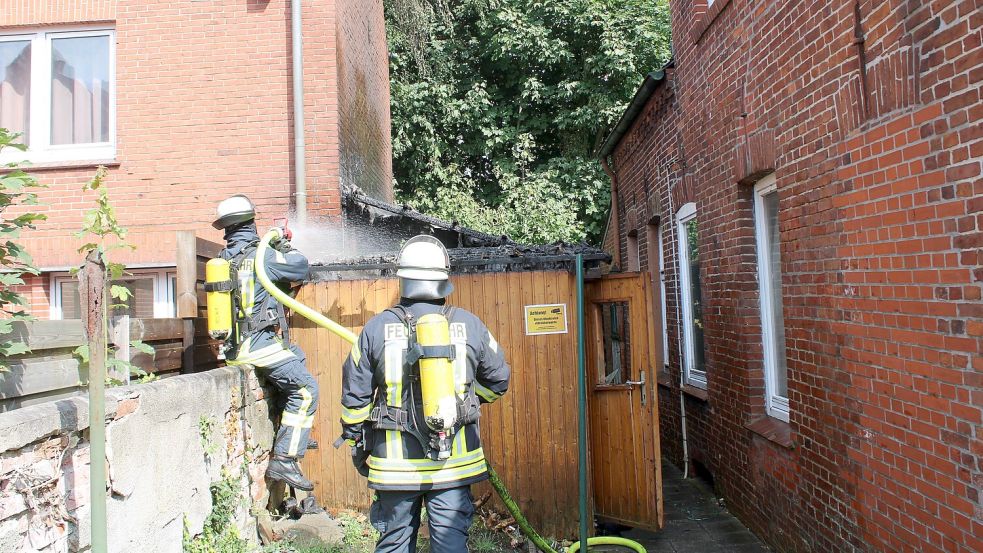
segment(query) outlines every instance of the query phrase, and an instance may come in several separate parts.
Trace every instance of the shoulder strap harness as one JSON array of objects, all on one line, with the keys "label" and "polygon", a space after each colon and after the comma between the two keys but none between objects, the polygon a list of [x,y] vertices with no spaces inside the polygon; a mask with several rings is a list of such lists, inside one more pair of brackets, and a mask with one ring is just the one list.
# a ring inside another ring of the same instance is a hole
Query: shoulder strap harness
[{"label": "shoulder strap harness", "polygon": [[[411,388],[420,385],[419,360],[430,358],[446,358],[452,361],[456,359],[457,349],[454,344],[439,346],[422,346],[416,340],[416,324],[414,316],[405,306],[397,305],[386,310],[394,314],[407,329],[407,350],[404,363],[404,377],[408,379]],[[416,415],[415,394],[412,390],[409,395],[411,402],[410,409],[391,406],[385,403],[386,395],[384,391],[377,394],[376,401],[368,419],[376,430],[393,430],[407,432],[415,436],[427,448],[431,441],[423,432],[430,433],[426,424],[414,420]],[[473,385],[469,381],[464,399],[457,397],[458,418],[455,427],[455,433],[466,425],[476,422],[480,415],[480,403]],[[449,306],[444,306],[441,311],[442,315],[450,321],[456,308]]]}]

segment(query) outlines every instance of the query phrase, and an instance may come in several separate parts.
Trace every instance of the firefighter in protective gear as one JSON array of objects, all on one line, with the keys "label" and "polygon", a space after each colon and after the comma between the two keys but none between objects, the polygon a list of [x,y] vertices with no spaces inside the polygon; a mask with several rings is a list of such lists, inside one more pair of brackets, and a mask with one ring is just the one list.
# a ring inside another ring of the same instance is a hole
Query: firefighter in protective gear
[{"label": "firefighter in protective gear", "polygon": [[[470,485],[487,478],[487,469],[480,442],[478,422],[480,404],[494,402],[508,389],[510,370],[501,348],[485,325],[473,313],[447,305],[446,300],[454,288],[448,280],[449,260],[445,247],[432,236],[419,236],[408,241],[400,252],[397,264],[401,298],[398,304],[368,321],[343,368],[342,393],[342,435],[352,447],[353,460],[359,472],[368,477],[368,486],[377,493],[369,517],[380,534],[376,553],[399,553],[415,551],[422,504],[427,508],[432,551],[436,553],[459,553],[467,550],[466,539],[474,511]],[[453,431],[449,435],[448,454],[440,454],[441,440],[435,439],[433,417],[425,418],[420,364],[427,359],[436,360],[451,359],[453,371],[446,371],[453,380],[457,410]],[[433,329],[421,329],[427,320],[447,325],[446,331],[433,334],[449,338],[450,345],[421,346],[416,340],[419,327],[421,340]]]},{"label": "firefighter in protective gear", "polygon": [[[283,306],[268,294],[256,278],[256,253],[260,238],[255,223],[255,209],[251,201],[243,195],[235,195],[221,202],[213,226],[225,232],[226,247],[219,255],[230,262],[235,288],[234,302],[235,330],[228,365],[250,364],[281,393],[280,401],[284,404],[267,474],[268,478],[285,482],[295,488],[308,491],[313,490],[313,485],[302,473],[298,462],[308,448],[314,415],[318,405],[318,385],[305,365],[305,353],[298,347],[290,344]],[[285,284],[307,278],[310,266],[306,257],[290,245],[288,232],[281,230],[281,237],[272,243],[265,258],[266,272],[272,281]]]}]

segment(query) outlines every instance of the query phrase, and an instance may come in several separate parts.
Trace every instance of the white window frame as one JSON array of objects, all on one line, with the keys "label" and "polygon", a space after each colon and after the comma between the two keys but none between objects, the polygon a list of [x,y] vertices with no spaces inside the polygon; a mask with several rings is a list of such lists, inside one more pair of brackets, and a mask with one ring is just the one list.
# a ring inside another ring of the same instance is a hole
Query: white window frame
[{"label": "white window frame", "polygon": [[681,294],[682,299],[684,348],[683,349],[685,383],[698,388],[707,389],[707,375],[705,371],[699,371],[695,369],[695,335],[693,324],[691,282],[688,265],[688,234],[685,228],[685,224],[696,218],[697,212],[695,203],[687,203],[678,210],[676,218],[679,247],[677,259],[679,270]]},{"label": "white window frame", "polygon": [[659,224],[656,229],[658,246],[658,265],[660,284],[660,296],[662,321],[663,359],[664,367],[668,372],[669,362],[669,342],[668,319],[666,284],[666,272],[664,248],[663,225]]},{"label": "white window frame", "polygon": [[[761,324],[762,332],[763,360],[766,394],[766,410],[769,415],[785,422],[789,422],[789,405],[788,398],[777,394],[778,384],[777,379],[776,338],[776,331],[774,325],[774,306],[772,300],[772,292],[774,284],[770,270],[767,224],[765,215],[764,198],[771,194],[777,194],[777,179],[773,173],[760,180],[754,187],[754,215],[756,239]],[[785,351],[785,345],[781,344],[781,351]]]},{"label": "white window frame", "polygon": [[[28,161],[34,163],[50,163],[103,160],[114,160],[116,150],[116,38],[113,27],[99,26],[75,27],[52,29],[37,29],[7,34],[0,34],[0,42],[31,40],[31,92],[29,114],[29,130],[30,144],[28,150],[24,152],[12,149],[0,153],[0,163],[15,161]],[[56,39],[88,37],[109,36],[109,141],[100,143],[51,145],[51,41]]]},{"label": "white window frame", "polygon": [[[176,272],[175,268],[151,269],[134,269],[126,269],[125,278],[152,279],[154,294],[154,313],[153,318],[174,318],[176,314],[176,301],[171,284],[171,280],[176,278]],[[54,320],[63,320],[63,300],[60,286],[63,282],[77,280],[77,278],[68,273],[52,273],[50,279],[50,296],[49,319]]]}]

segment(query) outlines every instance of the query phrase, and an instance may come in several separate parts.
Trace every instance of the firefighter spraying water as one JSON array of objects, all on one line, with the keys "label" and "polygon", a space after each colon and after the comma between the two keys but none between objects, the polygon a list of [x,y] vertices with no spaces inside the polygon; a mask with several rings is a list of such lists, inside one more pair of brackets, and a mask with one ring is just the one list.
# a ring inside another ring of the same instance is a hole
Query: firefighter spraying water
[{"label": "firefighter spraying water", "polygon": [[206,289],[208,306],[208,330],[212,338],[222,340],[221,353],[231,365],[251,365],[280,392],[283,409],[267,474],[270,479],[284,482],[297,489],[311,491],[314,485],[302,474],[299,461],[311,445],[310,434],[318,404],[318,385],[306,367],[304,351],[289,342],[289,331],[283,306],[257,279],[257,267],[264,268],[264,277],[284,284],[305,279],[309,270],[307,258],[289,244],[290,234],[285,228],[272,229],[271,248],[259,251],[260,239],[255,226],[255,207],[245,195],[235,195],[219,203],[213,227],[224,230],[226,245],[219,257],[206,263]]}]

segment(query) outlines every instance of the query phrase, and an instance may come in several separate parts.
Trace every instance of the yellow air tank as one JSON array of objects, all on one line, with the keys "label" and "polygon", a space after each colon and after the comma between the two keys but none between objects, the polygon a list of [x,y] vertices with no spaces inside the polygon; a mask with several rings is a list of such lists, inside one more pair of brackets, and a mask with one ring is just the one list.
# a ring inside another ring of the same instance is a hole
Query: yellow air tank
[{"label": "yellow air tank", "polygon": [[[423,358],[419,360],[424,417],[429,428],[440,435],[438,442],[449,445],[449,437],[457,421],[457,398],[455,390],[454,371],[452,359],[444,357]],[[429,314],[421,317],[416,324],[416,340],[422,346],[450,346],[449,320],[439,314]],[[450,452],[443,447],[439,447],[440,458],[445,458]]]},{"label": "yellow air tank", "polygon": [[219,258],[209,260],[206,264],[205,272],[207,313],[207,326],[210,337],[219,340],[226,340],[231,336],[233,329],[233,302],[232,295],[231,266],[227,260]]}]

